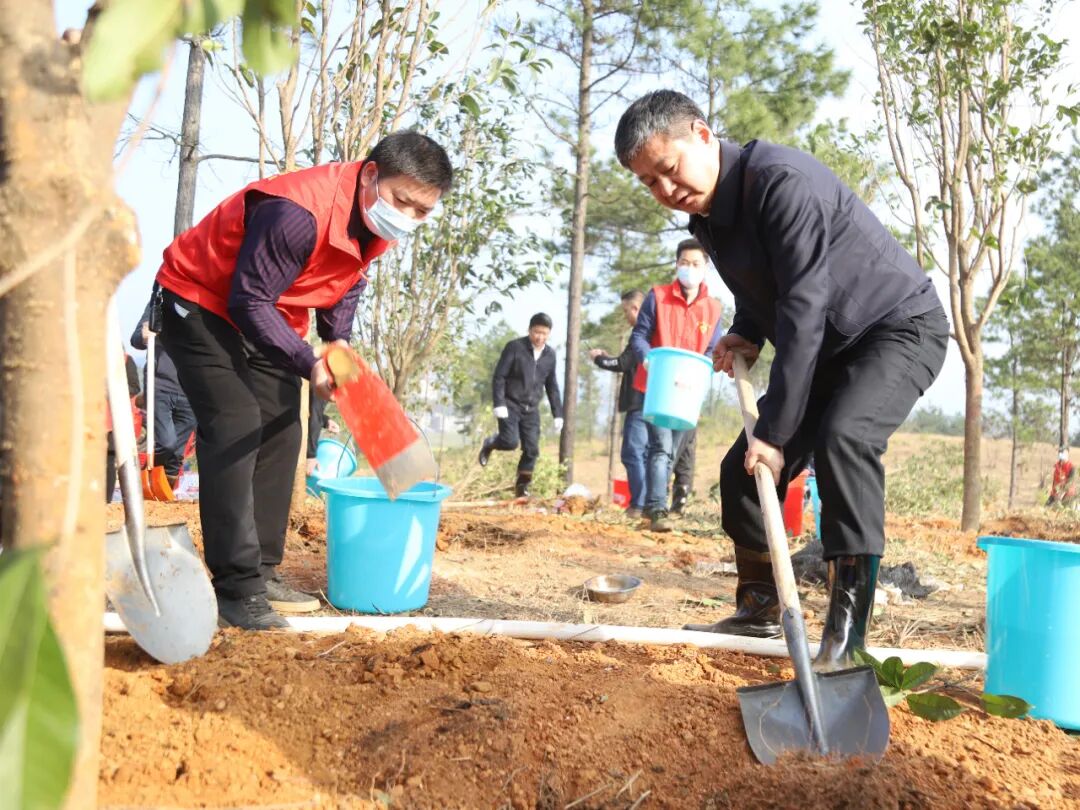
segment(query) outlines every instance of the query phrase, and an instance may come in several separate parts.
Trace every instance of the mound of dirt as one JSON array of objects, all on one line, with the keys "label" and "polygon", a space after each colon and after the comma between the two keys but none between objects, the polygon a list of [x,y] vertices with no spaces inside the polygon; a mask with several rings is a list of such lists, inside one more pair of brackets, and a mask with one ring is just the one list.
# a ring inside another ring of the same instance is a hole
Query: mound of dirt
[{"label": "mound of dirt", "polygon": [[627,808],[631,807],[798,808],[1065,807],[1080,799],[1080,748],[1048,722],[1006,721],[971,712],[937,726],[894,708],[892,746],[879,767],[860,762],[832,763],[793,758],[769,769],[754,763],[745,740],[734,688],[792,674],[774,661],[684,647],[520,642],[501,638],[424,634],[408,629],[383,636],[363,630],[323,637],[225,632],[204,658],[170,668],[152,663],[127,639],[108,640],[100,798],[104,805],[208,807],[267,806],[457,808]]},{"label": "mound of dirt", "polygon": [[518,530],[506,525],[506,521],[495,517],[489,519],[472,515],[444,513],[441,517],[436,543],[438,549],[444,551],[452,547],[486,550],[521,545],[532,532]]}]

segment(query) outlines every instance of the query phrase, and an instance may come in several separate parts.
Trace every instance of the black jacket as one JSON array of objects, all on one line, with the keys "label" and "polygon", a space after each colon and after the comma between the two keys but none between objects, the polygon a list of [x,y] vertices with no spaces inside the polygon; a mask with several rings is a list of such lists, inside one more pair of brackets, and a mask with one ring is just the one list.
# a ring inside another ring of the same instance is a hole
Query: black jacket
[{"label": "black jacket", "polygon": [[877,324],[899,322],[941,307],[931,280],[863,202],[824,165],[801,150],[753,140],[744,147],[728,142],[720,143],[721,168],[709,214],[691,216],[688,229],[703,244],[721,278],[735,296],[736,310],[730,331],[760,344],[767,338],[776,349],[767,391],[759,404],[760,415],[754,435],[779,447],[791,438],[802,421],[817,360],[833,357]]},{"label": "black jacket", "polygon": [[553,416],[560,419],[564,414],[556,374],[556,356],[554,350],[545,345],[539,358],[534,361],[533,348],[527,336],[508,342],[504,347],[493,376],[493,406],[513,406],[527,411],[537,407],[545,389]]},{"label": "black jacket", "polygon": [[641,410],[643,406],[644,395],[633,386],[634,377],[638,366],[637,359],[628,343],[619,356],[599,356],[593,359],[595,364],[602,369],[622,374],[618,398],[618,412],[631,412]]},{"label": "black jacket", "polygon": [[[182,392],[174,363],[165,351],[159,336],[155,341],[155,388],[172,392]],[[144,339],[142,333],[143,325],[148,322],[153,299],[152,297],[143,312],[131,336],[130,341],[133,348],[144,351],[147,349],[147,343]]]}]

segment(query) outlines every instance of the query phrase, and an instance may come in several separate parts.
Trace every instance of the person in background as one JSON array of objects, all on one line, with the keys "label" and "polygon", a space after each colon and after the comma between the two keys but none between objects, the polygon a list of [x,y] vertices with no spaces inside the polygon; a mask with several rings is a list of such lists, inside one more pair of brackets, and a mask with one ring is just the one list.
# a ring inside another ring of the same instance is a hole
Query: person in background
[{"label": "person in background", "polygon": [[681,515],[688,500],[693,490],[694,477],[696,464],[696,448],[697,428],[695,427],[682,433],[675,455],[673,470],[672,498],[670,512],[676,515]]},{"label": "person in background", "polygon": [[[117,484],[117,463],[114,442],[111,409],[106,408],[107,434],[106,476],[104,483],[104,495],[106,504],[111,502]],[[140,394],[140,385],[138,369],[134,360],[125,352],[124,356],[126,377],[134,428],[136,442],[142,426],[142,418],[136,402]]]},{"label": "person in background", "polygon": [[[646,356],[654,348],[664,347],[677,348],[709,355],[722,333],[720,301],[710,296],[704,279],[708,261],[701,245],[696,239],[685,239],[676,248],[676,278],[669,284],[656,286],[645,297],[631,336],[631,346],[640,364],[635,376],[634,387],[644,395],[647,384]],[[653,532],[671,532],[674,527],[668,516],[668,478],[682,433],[647,422],[648,441],[645,509]]]},{"label": "person in background", "polygon": [[1063,445],[1059,450],[1058,457],[1053,469],[1053,475],[1049,497],[1046,506],[1069,506],[1076,498],[1077,493],[1076,476],[1076,469],[1069,457],[1069,448]]},{"label": "person in background", "polygon": [[280,612],[302,613],[319,609],[318,599],[288,586],[276,571],[283,557],[291,494],[301,443],[301,380],[307,378],[319,398],[330,399],[334,383],[325,364],[317,362],[313,347],[305,341],[313,308],[318,335],[325,343],[347,343],[370,266],[380,255],[423,223],[452,184],[453,169],[445,150],[430,137],[402,129],[381,139],[363,161],[321,165],[256,181],[227,198],[166,248],[157,280],[163,291],[162,340],[197,419],[197,456],[201,480],[200,513],[205,551],[223,624],[256,630],[288,627]]},{"label": "person in background", "polygon": [[949,325],[931,279],[850,188],[813,156],[790,147],[754,140],[742,146],[716,138],[701,108],[681,92],[660,89],[638,99],[622,114],[615,133],[616,156],[665,208],[690,215],[688,228],[705,249],[736,302],[732,326],[714,348],[714,369],[732,375],[736,355],[752,366],[767,339],[776,351],[752,436],[741,433],[721,464],[722,527],[734,542],[738,575],[735,614],[718,622],[686,629],[755,636],[779,635],[780,608],[753,472],[760,463],[770,469],[781,504],[791,481],[814,452],[822,511],[822,540],[829,573],[829,605],[815,670],[849,668],[855,650],[863,647],[873,606],[879,560],[884,552],[884,470],[881,459],[889,439],[940,372],[946,353]]},{"label": "person in background", "polygon": [[[625,513],[627,518],[636,519],[641,517],[645,502],[646,488],[645,484],[648,435],[646,424],[642,418],[643,394],[634,387],[634,380],[638,365],[638,361],[628,340],[627,345],[619,356],[612,356],[599,349],[591,349],[589,353],[595,365],[602,369],[622,374],[618,396],[617,409],[624,417],[620,457],[625,470],[630,491],[630,504]],[[625,292],[621,297],[621,308],[630,327],[635,326],[644,295],[639,289]]]},{"label": "person in background", "polygon": [[317,450],[322,431],[326,431],[332,434],[338,433],[340,429],[338,425],[326,415],[327,401],[320,398],[315,394],[314,389],[309,386],[309,414],[307,436],[306,459],[306,469],[307,475],[313,475],[317,470]]},{"label": "person in background", "polygon": [[[190,437],[195,428],[195,417],[190,404],[181,387],[175,365],[159,340],[155,340],[155,362],[153,411],[154,431],[154,464],[163,466],[171,488],[176,491],[185,452]],[[130,338],[131,345],[136,349],[146,351],[148,346],[150,313],[155,302],[152,294]],[[150,403],[146,402],[146,409],[149,414]],[[144,392],[150,388],[144,385]]]},{"label": "person in background", "polygon": [[556,375],[557,360],[554,350],[546,345],[552,328],[552,319],[546,313],[537,313],[530,319],[528,335],[511,341],[505,345],[493,375],[493,412],[498,421],[498,433],[484,440],[478,459],[480,466],[486,466],[493,450],[514,451],[520,445],[522,450],[518,465],[515,492],[516,497],[527,497],[535,465],[539,456],[540,429],[539,404],[545,390],[554,420],[555,432],[561,432],[563,425],[563,408]]}]

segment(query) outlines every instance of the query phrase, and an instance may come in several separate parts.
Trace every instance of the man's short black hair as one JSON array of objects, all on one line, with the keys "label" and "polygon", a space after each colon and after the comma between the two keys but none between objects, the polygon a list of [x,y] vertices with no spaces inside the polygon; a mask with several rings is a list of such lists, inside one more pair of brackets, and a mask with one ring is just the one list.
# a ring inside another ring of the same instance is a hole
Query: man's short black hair
[{"label": "man's short black hair", "polygon": [[684,240],[683,240],[678,244],[676,252],[676,261],[680,258],[685,251],[692,250],[700,251],[704,255],[705,251],[700,242],[694,238],[689,238]]},{"label": "man's short black hair", "polygon": [[447,153],[438,143],[429,137],[413,130],[400,130],[386,136],[375,145],[367,159],[378,165],[379,176],[387,179],[400,176],[407,176],[429,186],[437,188],[444,193],[451,188],[453,177],[453,170]]},{"label": "man's short black hair", "polygon": [[553,322],[550,316],[545,313],[541,312],[533,315],[529,323],[529,328],[531,329],[536,326],[540,326],[548,328],[549,330],[553,327]]},{"label": "man's short black hair", "polygon": [[621,296],[621,302],[641,302],[644,298],[644,294],[641,290],[634,289],[623,292]]},{"label": "man's short black hair", "polygon": [[619,162],[626,168],[651,138],[659,134],[672,136],[681,131],[681,126],[686,124],[685,129],[689,135],[689,124],[698,119],[708,122],[706,116],[694,101],[684,94],[670,90],[658,90],[647,94],[633,102],[620,117],[615,134],[615,149]]}]

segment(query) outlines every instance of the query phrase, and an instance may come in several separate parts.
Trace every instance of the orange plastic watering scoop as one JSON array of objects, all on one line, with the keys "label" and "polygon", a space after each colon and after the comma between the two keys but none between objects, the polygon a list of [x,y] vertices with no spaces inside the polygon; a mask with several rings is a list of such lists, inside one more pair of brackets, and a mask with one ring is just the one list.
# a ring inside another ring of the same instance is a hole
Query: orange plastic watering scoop
[{"label": "orange plastic watering scoop", "polygon": [[333,399],[357,444],[392,500],[421,481],[435,479],[437,469],[433,455],[424,438],[408,418],[386,383],[353,350],[331,343],[322,359],[334,382]]}]

